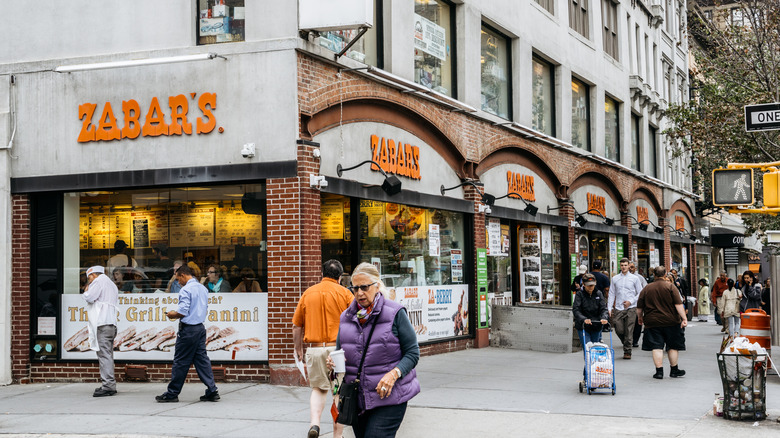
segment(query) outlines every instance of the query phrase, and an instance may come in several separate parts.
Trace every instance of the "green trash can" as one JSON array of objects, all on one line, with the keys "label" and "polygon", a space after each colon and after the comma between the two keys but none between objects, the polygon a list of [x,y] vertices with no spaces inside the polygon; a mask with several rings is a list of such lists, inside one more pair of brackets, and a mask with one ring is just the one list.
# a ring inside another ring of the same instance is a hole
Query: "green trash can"
[{"label": "green trash can", "polygon": [[723,387],[723,416],[728,419],[735,420],[762,420],[766,418],[766,388],[767,356],[723,353],[718,353],[717,360]]}]

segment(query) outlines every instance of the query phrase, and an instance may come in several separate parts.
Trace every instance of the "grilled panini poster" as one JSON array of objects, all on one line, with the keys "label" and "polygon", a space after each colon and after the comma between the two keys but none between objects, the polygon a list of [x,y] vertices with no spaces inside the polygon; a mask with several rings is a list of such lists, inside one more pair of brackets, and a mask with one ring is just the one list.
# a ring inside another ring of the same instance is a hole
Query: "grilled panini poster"
[{"label": "grilled panini poster", "polygon": [[[226,294],[209,294],[208,315],[205,324],[207,331],[207,353],[212,361],[268,361],[268,293],[231,293]],[[178,327],[178,321],[169,320],[164,313],[178,308],[178,295],[163,293],[119,294],[117,333],[114,344],[114,359],[119,360],[172,360]],[[88,346],[86,302],[80,295],[66,294],[62,296],[62,359],[96,359],[95,353]]]},{"label": "grilled panini poster", "polygon": [[386,297],[404,306],[417,335],[418,342],[428,341],[456,336],[460,336],[469,334],[468,323],[468,285],[446,285],[438,286],[399,287],[388,289]]}]

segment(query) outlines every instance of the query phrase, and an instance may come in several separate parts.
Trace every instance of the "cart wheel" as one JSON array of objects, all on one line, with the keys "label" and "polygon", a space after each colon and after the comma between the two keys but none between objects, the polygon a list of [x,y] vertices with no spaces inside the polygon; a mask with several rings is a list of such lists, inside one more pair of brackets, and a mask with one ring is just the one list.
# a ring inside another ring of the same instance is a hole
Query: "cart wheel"
[{"label": "cart wheel", "polygon": [[579,392],[582,393],[583,393],[583,382],[579,382]]},{"label": "cart wheel", "polygon": [[613,397],[614,396],[616,391],[615,390],[613,387],[612,392]]}]

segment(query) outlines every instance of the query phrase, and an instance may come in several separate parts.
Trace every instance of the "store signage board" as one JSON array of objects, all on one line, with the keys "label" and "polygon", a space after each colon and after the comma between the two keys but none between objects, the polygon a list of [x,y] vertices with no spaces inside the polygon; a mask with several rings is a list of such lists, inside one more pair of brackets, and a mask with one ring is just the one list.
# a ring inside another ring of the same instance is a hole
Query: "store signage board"
[{"label": "store signage board", "polygon": [[737,206],[752,205],[755,201],[753,180],[753,169],[714,169],[712,175],[713,199],[713,205],[718,206]]},{"label": "store signage board", "polygon": [[446,33],[445,29],[434,22],[418,14],[414,14],[415,25],[414,38],[414,47],[443,61],[446,61]]},{"label": "store signage board", "polygon": [[739,265],[739,248],[724,248],[724,264],[729,265]]},{"label": "store signage board", "polygon": [[443,285],[436,286],[400,287],[389,290],[386,296],[390,299],[404,306],[417,335],[418,342],[423,342],[468,334],[468,285]]},{"label": "store signage board", "polygon": [[602,217],[606,217],[606,197],[587,192],[586,197],[587,195],[587,204],[588,212],[598,215],[599,213]]},{"label": "store signage board", "polygon": [[371,164],[371,170],[379,172],[380,170],[388,174],[394,174],[416,180],[421,180],[420,151],[418,146],[375,135],[370,135],[370,145],[373,161],[379,164],[378,168],[376,164]]},{"label": "store signage board", "polygon": [[510,171],[507,171],[507,191],[508,197],[517,199],[521,198],[528,202],[532,202],[536,201],[534,189],[534,177],[531,175],[527,175]]},{"label": "store signage board", "polygon": [[[268,293],[230,293],[226,294],[209,294],[209,312],[205,326],[214,337],[206,344],[207,352],[211,361],[268,361]],[[178,322],[165,317],[166,311],[178,309],[178,295],[159,292],[148,294],[120,294],[119,299],[119,316],[117,326],[117,339],[128,338],[115,347],[114,356],[116,360],[162,360],[169,361],[173,359]],[[61,317],[62,331],[62,359],[96,360],[95,353],[84,346],[83,340],[87,329],[87,318],[86,303],[80,294],[63,294],[62,299]]]},{"label": "store signage board", "polygon": [[745,130],[748,132],[775,130],[780,129],[780,103],[771,103],[769,104],[748,105],[744,107],[745,117]]}]

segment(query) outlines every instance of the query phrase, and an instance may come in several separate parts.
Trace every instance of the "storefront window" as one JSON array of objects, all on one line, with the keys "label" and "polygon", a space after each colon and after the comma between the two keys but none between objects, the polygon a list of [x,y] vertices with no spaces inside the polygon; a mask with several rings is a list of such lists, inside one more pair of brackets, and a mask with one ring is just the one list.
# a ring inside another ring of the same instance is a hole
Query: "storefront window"
[{"label": "storefront window", "polygon": [[533,128],[551,136],[555,136],[554,119],[554,92],[553,69],[552,65],[536,57],[533,57],[532,98],[532,109],[533,115],[532,122]]},{"label": "storefront window", "polygon": [[510,223],[496,218],[490,218],[486,226],[487,267],[488,287],[488,298],[491,305],[497,305],[510,306],[513,304],[512,283],[512,273],[510,239]]},{"label": "storefront window", "polygon": [[441,0],[415,0],[414,48],[415,82],[445,95],[454,96],[454,64],[453,60],[454,22],[453,6]]},{"label": "storefront window", "polygon": [[354,268],[352,263],[351,210],[351,203],[350,198],[331,194],[323,193],[321,197],[321,236],[322,262],[333,259],[340,261],[344,267],[345,277],[341,284],[346,287],[350,285],[346,278]]},{"label": "storefront window", "polygon": [[509,118],[510,106],[510,83],[509,79],[510,71],[509,40],[488,26],[483,25],[481,32],[481,77],[482,99],[482,110],[503,118]]},{"label": "storefront window", "polygon": [[563,304],[563,291],[561,287],[563,274],[561,232],[558,228],[542,225],[520,224],[517,229],[518,244],[517,248],[520,276],[520,301],[526,303]]},{"label": "storefront window", "polygon": [[618,111],[619,107],[618,103],[614,100],[606,96],[605,101],[605,151],[606,157],[614,161],[619,162],[620,160],[620,148],[619,125],[619,115]]},{"label": "storefront window", "polygon": [[198,44],[202,45],[227,42],[233,42],[244,41],[245,37],[245,15],[244,0],[198,0]]},{"label": "storefront window", "polygon": [[589,103],[589,90],[588,86],[578,79],[572,78],[571,86],[572,88],[572,145],[590,151]]},{"label": "storefront window", "polygon": [[[65,258],[65,293],[77,293],[84,287],[86,267],[97,265],[105,266],[107,275],[111,277],[122,293],[171,292],[170,283],[174,261],[180,260],[189,265],[198,279],[220,285],[211,292],[259,292],[267,290],[264,226],[265,214],[265,190],[263,184],[240,185],[70,193],[64,197]],[[207,278],[207,271],[217,271],[218,278]],[[242,289],[243,282],[249,283]]]},{"label": "storefront window", "polygon": [[[373,26],[358,40],[350,48],[345,55],[346,56],[360,62],[373,66],[382,67],[378,54],[380,48],[379,37],[382,33],[381,11],[382,5],[382,0],[375,0],[373,11]],[[317,40],[320,45],[334,52],[339,53],[356,37],[359,32],[356,28],[347,30],[331,31],[321,32]]]}]

